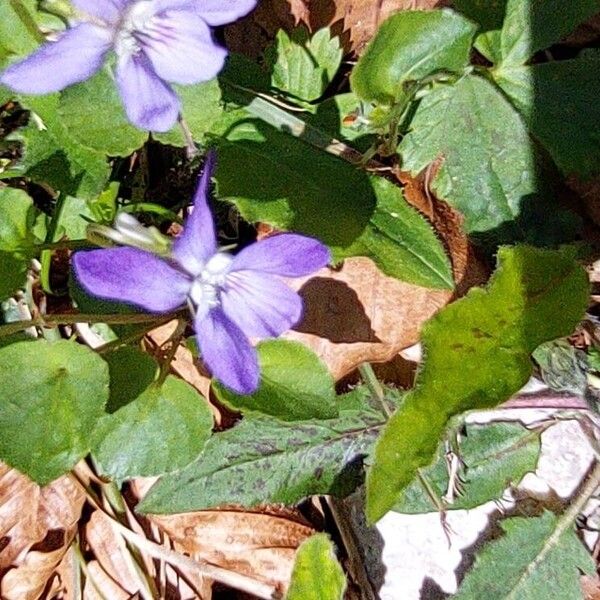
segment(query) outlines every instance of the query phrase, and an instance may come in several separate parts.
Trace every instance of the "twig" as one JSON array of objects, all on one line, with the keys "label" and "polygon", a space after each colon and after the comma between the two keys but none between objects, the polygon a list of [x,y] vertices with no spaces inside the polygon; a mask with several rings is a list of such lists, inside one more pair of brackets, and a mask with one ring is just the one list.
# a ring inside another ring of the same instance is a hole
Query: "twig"
[{"label": "twig", "polygon": [[381,406],[384,413],[388,419],[393,415],[385,400],[385,396],[383,388],[376,376],[372,367],[369,363],[362,363],[358,368],[361,375],[365,383]]}]

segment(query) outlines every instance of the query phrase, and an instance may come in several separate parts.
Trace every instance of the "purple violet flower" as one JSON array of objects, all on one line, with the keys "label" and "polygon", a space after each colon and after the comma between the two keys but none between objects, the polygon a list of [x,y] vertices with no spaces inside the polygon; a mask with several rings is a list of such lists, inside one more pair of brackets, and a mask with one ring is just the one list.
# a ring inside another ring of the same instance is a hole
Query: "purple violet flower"
[{"label": "purple violet flower", "polygon": [[255,391],[260,381],[257,354],[248,338],[277,337],[298,323],[302,315],[302,301],[300,296],[281,281],[280,277],[299,277],[311,274],[326,265],[330,259],[329,250],[319,241],[302,235],[282,233],[249,245],[234,256],[218,250],[213,220],[207,202],[207,195],[215,155],[209,154],[195,195],[193,211],[186,221],[183,233],[174,241],[171,259],[162,258],[148,251],[130,247],[121,247],[76,252],[73,258],[75,276],[84,289],[97,297],[131,303],[152,312],[160,313],[173,311],[188,302],[193,308],[195,329],[202,358],[214,377],[237,393],[249,394]]},{"label": "purple violet flower", "polygon": [[77,12],[75,25],[64,32],[57,41],[44,44],[26,59],[11,66],[0,76],[0,83],[18,92],[26,94],[45,94],[58,91],[89,78],[101,68],[110,50],[116,53],[116,80],[129,120],[139,128],[162,132],[173,128],[180,111],[180,101],[169,83],[194,84],[214,78],[223,67],[227,51],[213,40],[210,27],[230,23],[245,15],[253,9],[257,0],[72,0]]}]

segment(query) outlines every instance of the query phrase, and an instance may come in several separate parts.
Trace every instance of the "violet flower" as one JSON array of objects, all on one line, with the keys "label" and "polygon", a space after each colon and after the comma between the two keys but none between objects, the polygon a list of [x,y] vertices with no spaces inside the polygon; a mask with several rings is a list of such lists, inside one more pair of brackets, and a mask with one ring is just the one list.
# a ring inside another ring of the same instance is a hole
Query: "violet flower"
[{"label": "violet flower", "polygon": [[259,369],[256,351],[247,338],[277,337],[295,325],[302,317],[302,301],[299,295],[282,282],[280,277],[298,277],[308,275],[325,266],[330,260],[329,249],[317,240],[297,234],[282,233],[249,245],[234,256],[218,250],[213,220],[207,202],[207,194],[214,158],[211,153],[208,159],[195,196],[193,213],[186,219],[183,234],[174,240],[171,258],[165,259],[140,248],[120,247],[77,252],[73,258],[74,273],[79,283],[92,295],[133,304],[152,312],[160,313],[173,311],[188,302],[193,308],[195,329],[202,359],[215,378],[237,393],[248,394],[256,390],[259,382]]},{"label": "violet flower", "polygon": [[100,69],[111,49],[116,53],[116,80],[129,120],[139,128],[160,132],[169,130],[176,123],[180,110],[180,101],[169,83],[192,84],[213,79],[222,68],[227,51],[213,40],[210,27],[232,22],[251,11],[258,0],[72,0],[77,12],[76,24],[64,32],[56,42],[46,43],[26,59],[11,66],[0,76],[0,83],[18,92],[28,94],[45,94],[58,91],[89,78]]}]

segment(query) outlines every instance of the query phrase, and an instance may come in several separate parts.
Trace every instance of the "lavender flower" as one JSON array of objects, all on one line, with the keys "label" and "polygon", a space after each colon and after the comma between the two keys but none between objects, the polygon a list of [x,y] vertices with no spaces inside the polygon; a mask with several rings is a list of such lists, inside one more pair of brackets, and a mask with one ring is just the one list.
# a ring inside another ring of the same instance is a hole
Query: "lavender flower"
[{"label": "lavender flower", "polygon": [[77,252],[73,259],[75,276],[84,289],[98,297],[130,303],[152,312],[170,312],[188,302],[193,308],[195,331],[203,360],[213,375],[225,385],[238,393],[249,394],[256,390],[259,380],[257,353],[248,339],[278,336],[296,324],[302,316],[302,302],[300,296],[281,281],[279,277],[298,277],[310,274],[329,263],[329,250],[317,240],[297,234],[279,234],[248,246],[234,256],[218,250],[214,226],[206,198],[214,159],[210,154],[195,195],[193,212],[187,219],[182,235],[175,240],[171,259],[166,259],[139,248],[121,247]]},{"label": "lavender flower", "polygon": [[169,83],[191,84],[212,79],[222,69],[227,51],[213,40],[210,27],[232,22],[251,11],[257,0],[72,0],[78,12],[75,25],[63,33],[58,41],[44,44],[26,59],[9,67],[0,77],[0,83],[18,92],[29,94],[45,94],[58,91],[90,77],[100,69],[111,49],[116,53],[116,81],[130,121],[140,128],[156,131],[168,131],[175,123],[180,111],[180,102]]}]

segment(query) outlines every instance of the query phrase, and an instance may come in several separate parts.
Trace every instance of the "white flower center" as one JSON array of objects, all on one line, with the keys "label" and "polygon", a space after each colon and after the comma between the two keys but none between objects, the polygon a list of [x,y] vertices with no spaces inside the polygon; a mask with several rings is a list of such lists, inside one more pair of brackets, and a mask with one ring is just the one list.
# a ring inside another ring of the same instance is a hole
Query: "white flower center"
[{"label": "white flower center", "polygon": [[203,315],[220,304],[219,292],[226,282],[229,271],[233,258],[230,254],[220,252],[211,257],[204,267],[201,273],[194,280],[191,286],[189,294],[190,298],[195,306],[198,314]]},{"label": "white flower center", "polygon": [[115,39],[115,51],[119,58],[128,58],[139,53],[143,44],[139,41],[145,37],[152,37],[156,31],[156,8],[153,0],[139,0],[131,5],[125,14],[119,26]]}]

